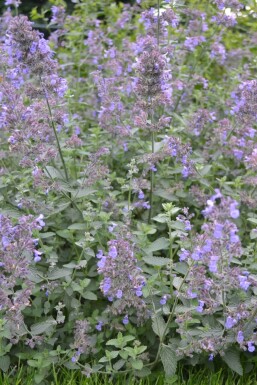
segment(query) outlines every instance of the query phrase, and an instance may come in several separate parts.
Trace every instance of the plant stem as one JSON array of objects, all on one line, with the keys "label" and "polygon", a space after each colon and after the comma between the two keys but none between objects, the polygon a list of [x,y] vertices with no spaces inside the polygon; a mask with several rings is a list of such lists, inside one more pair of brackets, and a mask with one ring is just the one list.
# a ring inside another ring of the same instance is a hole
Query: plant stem
[{"label": "plant stem", "polygon": [[157,33],[157,43],[159,47],[160,39],[160,0],[157,1],[158,13],[158,18]]},{"label": "plant stem", "polygon": [[[148,219],[148,223],[152,222],[151,221],[152,212],[153,198],[154,180],[154,172],[151,168],[150,177],[150,181],[151,185],[150,192],[150,197],[149,202],[150,206]],[[154,143],[155,141],[154,132],[151,133],[152,149],[152,155],[154,152]]]},{"label": "plant stem", "polygon": [[56,129],[52,114],[51,108],[49,102],[46,91],[42,83],[41,81],[41,84],[44,91],[46,101],[50,117],[50,122],[53,129],[57,144],[58,150],[64,170],[66,181],[68,181],[69,180],[66,166],[63,155],[60,144]]}]

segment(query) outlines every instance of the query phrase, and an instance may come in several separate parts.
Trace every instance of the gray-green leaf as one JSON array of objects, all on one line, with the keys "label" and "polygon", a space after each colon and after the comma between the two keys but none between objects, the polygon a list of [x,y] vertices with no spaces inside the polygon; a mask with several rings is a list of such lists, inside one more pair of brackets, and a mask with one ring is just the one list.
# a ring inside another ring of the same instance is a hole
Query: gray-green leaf
[{"label": "gray-green leaf", "polygon": [[162,338],[165,332],[166,326],[166,324],[162,316],[158,314],[156,316],[155,314],[153,318],[152,319],[152,327],[154,332],[161,338]]},{"label": "gray-green leaf", "polygon": [[164,369],[166,376],[171,376],[175,374],[176,373],[177,365],[177,358],[176,353],[174,347],[170,346],[171,345],[165,346],[167,345],[162,345],[161,350],[161,354],[160,352],[161,359]]},{"label": "gray-green leaf", "polygon": [[226,363],[229,367],[231,369],[235,372],[239,374],[239,375],[243,375],[243,369],[242,365],[240,361],[240,352],[234,348],[231,348],[226,351],[224,356],[222,358]]}]

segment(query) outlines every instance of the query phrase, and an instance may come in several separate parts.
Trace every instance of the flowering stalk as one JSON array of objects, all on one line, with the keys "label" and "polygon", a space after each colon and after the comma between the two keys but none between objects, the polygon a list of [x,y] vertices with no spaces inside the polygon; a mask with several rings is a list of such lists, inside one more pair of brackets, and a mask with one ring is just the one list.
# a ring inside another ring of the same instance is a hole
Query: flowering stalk
[{"label": "flowering stalk", "polygon": [[47,93],[41,80],[41,84],[44,91],[45,98],[47,105],[49,113],[51,126],[52,126],[57,144],[59,155],[64,168],[65,176],[65,177],[68,182],[68,174],[66,165],[61,148],[55,125],[51,109],[47,95]]}]

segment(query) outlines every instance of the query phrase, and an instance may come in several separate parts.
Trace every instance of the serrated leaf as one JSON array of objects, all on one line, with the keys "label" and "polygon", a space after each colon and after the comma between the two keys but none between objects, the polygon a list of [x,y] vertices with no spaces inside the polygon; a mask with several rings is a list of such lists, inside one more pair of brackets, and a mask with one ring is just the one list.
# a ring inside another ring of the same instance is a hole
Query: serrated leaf
[{"label": "serrated leaf", "polygon": [[153,316],[152,321],[152,327],[154,332],[161,338],[163,337],[165,332],[166,326],[166,324],[162,316],[158,314],[157,314]]},{"label": "serrated leaf", "polygon": [[9,368],[10,364],[10,357],[7,355],[3,356],[1,356],[0,359],[0,368],[3,372],[7,372]]},{"label": "serrated leaf", "polygon": [[91,188],[79,188],[81,189],[73,190],[71,194],[73,199],[76,199],[85,197],[96,192],[96,190]]},{"label": "serrated leaf", "polygon": [[162,363],[164,368],[165,374],[167,376],[171,376],[175,374],[176,373],[177,365],[177,358],[175,348],[169,345],[167,346],[162,345],[160,355]]},{"label": "serrated leaf", "polygon": [[42,277],[38,275],[37,271],[34,267],[30,266],[28,275],[28,279],[33,282],[36,283],[38,283],[44,280],[43,279]]},{"label": "serrated leaf", "polygon": [[224,356],[222,356],[223,361],[229,366],[229,368],[240,375],[243,375],[243,369],[242,365],[240,361],[240,352],[234,348],[231,348],[226,351]]},{"label": "serrated leaf", "polygon": [[48,217],[52,217],[50,216],[55,215],[58,213],[63,211],[70,206],[70,202],[66,203],[68,202],[64,203],[62,203],[57,206],[59,207],[57,207],[48,214]]},{"label": "serrated leaf", "polygon": [[46,166],[45,168],[46,170],[45,175],[51,178],[52,179],[60,179],[60,180],[64,179],[64,177],[60,171],[52,166]]},{"label": "serrated leaf", "polygon": [[180,273],[181,274],[186,275],[188,271],[188,265],[184,262],[177,262],[179,263],[175,263],[174,268],[175,271]]},{"label": "serrated leaf", "polygon": [[166,238],[162,237],[152,243],[151,245],[144,249],[144,251],[148,254],[150,254],[156,251],[163,250],[164,250],[168,249],[170,245],[170,241]]},{"label": "serrated leaf", "polygon": [[53,317],[49,317],[51,318],[48,318],[42,322],[37,323],[32,325],[31,328],[31,333],[34,335],[39,335],[44,333],[52,328],[52,326],[56,325],[56,322]]},{"label": "serrated leaf", "polygon": [[166,266],[170,261],[170,259],[168,258],[160,257],[150,256],[146,256],[142,259],[148,264],[154,266]]},{"label": "serrated leaf", "polygon": [[62,268],[54,268],[53,270],[49,272],[48,277],[49,280],[55,280],[57,279],[66,277],[72,274],[72,269]]},{"label": "serrated leaf", "polygon": [[1,209],[1,214],[7,215],[8,217],[17,219],[18,218],[23,214],[19,211],[14,209],[3,208],[5,209]]}]

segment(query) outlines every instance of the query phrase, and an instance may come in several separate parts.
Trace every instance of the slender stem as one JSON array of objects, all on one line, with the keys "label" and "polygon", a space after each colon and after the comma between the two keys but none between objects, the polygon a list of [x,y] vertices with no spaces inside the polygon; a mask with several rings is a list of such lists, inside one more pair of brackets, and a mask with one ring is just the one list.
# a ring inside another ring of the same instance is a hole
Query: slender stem
[{"label": "slender stem", "polygon": [[68,181],[69,180],[66,166],[63,155],[60,144],[56,129],[51,109],[47,95],[46,91],[42,83],[41,81],[41,83],[42,87],[44,91],[46,101],[50,117],[50,122],[53,129],[57,144],[58,150],[64,170],[66,181]]},{"label": "slender stem", "polygon": [[[154,172],[151,168],[150,175],[150,180],[151,184],[150,193],[150,197],[149,202],[150,206],[148,219],[148,223],[152,222],[151,221],[152,212],[153,198],[154,180]],[[154,152],[154,143],[155,141],[154,132],[151,133],[152,149],[152,155]]]},{"label": "slender stem", "polygon": [[159,47],[160,41],[160,0],[157,1],[158,13],[158,17],[157,32],[157,43]]}]

